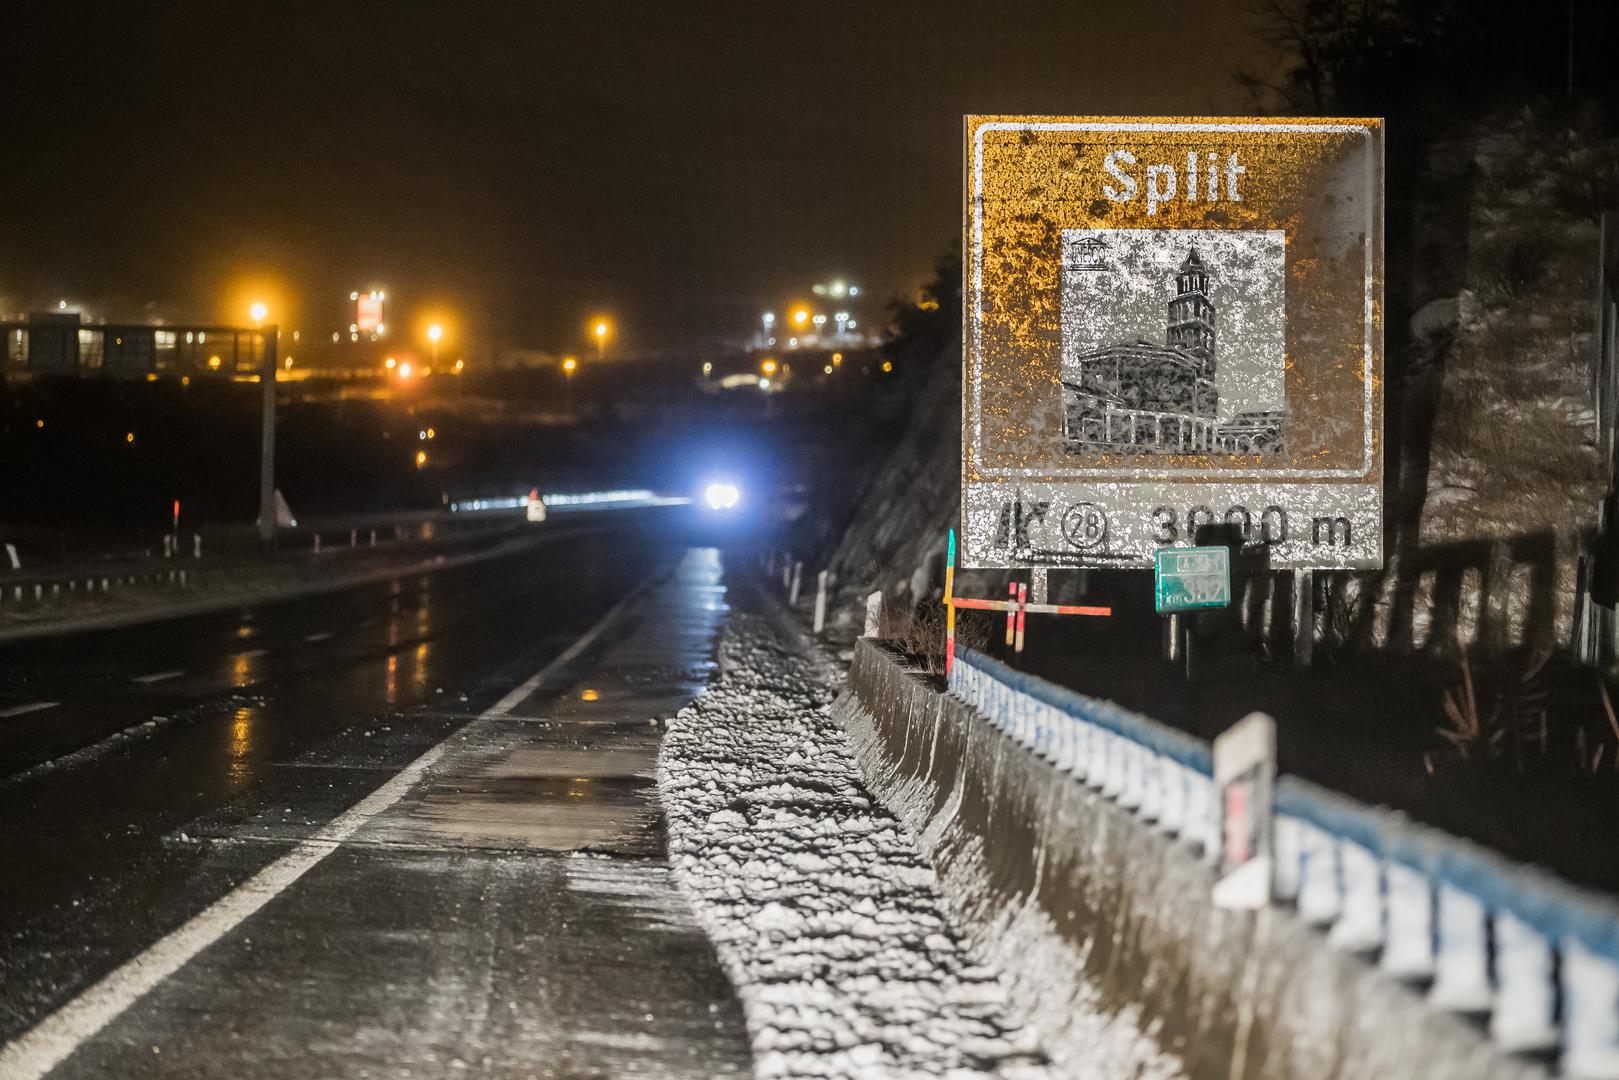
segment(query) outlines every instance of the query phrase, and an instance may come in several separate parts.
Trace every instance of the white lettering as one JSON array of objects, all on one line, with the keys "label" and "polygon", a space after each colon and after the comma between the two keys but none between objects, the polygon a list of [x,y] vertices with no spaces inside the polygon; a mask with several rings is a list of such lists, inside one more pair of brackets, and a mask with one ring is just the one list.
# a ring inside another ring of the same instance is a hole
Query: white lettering
[{"label": "white lettering", "polygon": [[[1150,165],[1147,170],[1147,203],[1149,216],[1157,214],[1157,204],[1172,200],[1176,193],[1176,173],[1173,165]],[[1161,178],[1168,186],[1160,187]]]},{"label": "white lettering", "polygon": [[1126,165],[1134,165],[1137,159],[1127,150],[1115,150],[1108,153],[1104,160],[1104,169],[1120,183],[1123,187],[1115,187],[1111,185],[1104,185],[1103,192],[1108,199],[1115,202],[1127,202],[1137,194],[1138,186],[1136,180],[1119,166],[1121,162]]},{"label": "white lettering", "polygon": [[1238,164],[1237,154],[1233,151],[1230,155],[1226,166],[1227,196],[1231,201],[1242,202],[1241,196],[1238,191],[1237,180],[1238,176],[1246,173],[1246,169]]},{"label": "white lettering", "polygon": [[[1208,151],[1206,163],[1199,161],[1200,151],[1193,150],[1186,153],[1184,187],[1178,181],[1177,166],[1169,163],[1146,165],[1145,190],[1148,215],[1156,216],[1159,206],[1179,198],[1187,202],[1196,202],[1204,198],[1211,202],[1221,201],[1222,175],[1224,179],[1224,200],[1243,202],[1238,180],[1248,172],[1240,163],[1237,152],[1229,152],[1222,166],[1219,152]],[[1103,168],[1110,180],[1103,183],[1102,192],[1108,200],[1119,203],[1129,202],[1142,192],[1143,186],[1131,167],[1137,164],[1137,155],[1123,148],[1109,151],[1104,157]],[[1202,194],[1200,171],[1206,180],[1206,195]]]}]

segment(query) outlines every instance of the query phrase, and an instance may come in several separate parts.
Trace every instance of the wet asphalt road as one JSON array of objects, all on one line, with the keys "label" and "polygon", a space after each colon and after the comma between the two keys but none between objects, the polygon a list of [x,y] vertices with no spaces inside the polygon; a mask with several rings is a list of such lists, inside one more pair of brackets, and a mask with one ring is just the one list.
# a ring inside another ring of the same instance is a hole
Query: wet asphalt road
[{"label": "wet asphalt road", "polygon": [[[178,939],[201,932],[202,948],[92,1031],[61,1035],[37,1061],[62,1060],[54,1075],[465,1075],[500,1076],[725,1075],[749,1070],[740,1010],[709,945],[669,880],[652,778],[659,730],[647,718],[669,715],[701,690],[725,610],[721,558],[711,551],[686,551],[667,513],[653,510],[585,535],[567,531],[523,554],[323,596],[132,628],[0,646],[0,1041],[13,1040],[90,999]],[[251,879],[313,849],[315,862],[238,923],[214,925]],[[340,843],[322,845],[334,823],[429,750],[443,755]],[[489,708],[545,666],[545,681],[498,716]],[[607,626],[601,617],[647,577],[655,579]]]}]

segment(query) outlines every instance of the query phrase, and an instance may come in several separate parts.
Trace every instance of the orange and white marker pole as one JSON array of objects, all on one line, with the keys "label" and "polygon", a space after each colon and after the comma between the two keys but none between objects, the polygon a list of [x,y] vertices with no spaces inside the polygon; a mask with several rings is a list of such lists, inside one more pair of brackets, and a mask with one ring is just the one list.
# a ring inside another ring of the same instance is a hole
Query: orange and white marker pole
[{"label": "orange and white marker pole", "polygon": [[950,529],[948,535],[944,593],[944,603],[946,610],[946,644],[945,671],[947,680],[953,666],[956,614],[953,591],[956,556],[956,530]]},{"label": "orange and white marker pole", "polygon": [[1017,589],[1015,652],[1020,654],[1023,650],[1025,637],[1025,616],[1027,601],[1027,584],[1018,582]]},{"label": "orange and white marker pole", "polygon": [[1017,586],[1015,582],[1008,582],[1009,597],[1006,617],[1005,644],[1009,646],[1014,645],[1016,625],[1016,610]]}]

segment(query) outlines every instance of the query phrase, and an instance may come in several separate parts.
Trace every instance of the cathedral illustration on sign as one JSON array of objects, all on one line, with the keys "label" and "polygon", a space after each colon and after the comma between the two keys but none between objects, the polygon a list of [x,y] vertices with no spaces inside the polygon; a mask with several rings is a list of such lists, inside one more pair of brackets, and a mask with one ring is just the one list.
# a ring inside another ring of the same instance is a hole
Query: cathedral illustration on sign
[{"label": "cathedral illustration on sign", "polygon": [[[1216,306],[1210,297],[1210,269],[1193,243],[1173,278],[1174,295],[1167,301],[1166,336],[1162,344],[1146,340],[1122,341],[1082,350],[1068,357],[1063,368],[1062,389],[1064,446],[1069,453],[1281,455],[1285,408],[1245,411],[1221,420],[1218,382]],[[1093,235],[1069,245],[1064,267],[1066,274],[1095,275],[1118,272],[1108,263],[1107,243]]]}]

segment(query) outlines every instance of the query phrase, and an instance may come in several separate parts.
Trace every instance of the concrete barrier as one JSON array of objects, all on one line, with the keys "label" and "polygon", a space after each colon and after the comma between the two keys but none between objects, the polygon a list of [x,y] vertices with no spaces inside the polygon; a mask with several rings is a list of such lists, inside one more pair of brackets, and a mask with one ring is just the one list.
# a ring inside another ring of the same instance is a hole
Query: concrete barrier
[{"label": "concrete barrier", "polygon": [[[1058,1064],[1078,1073],[1102,1030],[1074,1027],[1070,1018],[1099,1006],[1155,1036],[1196,1077],[1236,1078],[1485,1080],[1550,1076],[1546,1059],[1513,1054],[1489,1038],[1485,1024],[1427,1002],[1419,984],[1397,977],[1311,924],[1335,923],[1347,904],[1342,883],[1357,881],[1353,866],[1326,882],[1297,881],[1299,910],[1281,905],[1253,913],[1218,909],[1209,900],[1214,878],[1201,853],[1216,837],[1207,744],[1093,699],[1040,700],[997,678],[963,675],[962,693],[982,699],[983,711],[908,667],[878,641],[861,640],[836,714],[855,744],[867,781],[918,837],[973,943],[1009,974],[1011,993]],[[1304,893],[1311,890],[1321,909],[1305,912]]]}]

